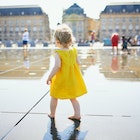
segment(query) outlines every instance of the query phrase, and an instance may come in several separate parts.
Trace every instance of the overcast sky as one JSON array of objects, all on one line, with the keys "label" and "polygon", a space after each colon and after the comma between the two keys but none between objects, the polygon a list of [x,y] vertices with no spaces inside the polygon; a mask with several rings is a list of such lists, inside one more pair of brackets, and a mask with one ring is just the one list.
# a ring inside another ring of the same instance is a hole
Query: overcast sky
[{"label": "overcast sky", "polygon": [[55,29],[58,22],[60,22],[61,24],[63,10],[68,8],[75,3],[77,3],[80,7],[84,9],[84,12],[88,17],[98,19],[99,17],[100,12],[104,10],[105,6],[111,2],[139,2],[140,0],[21,0],[0,0],[0,6],[18,5],[40,5],[48,15],[49,16],[50,26],[51,28]]}]

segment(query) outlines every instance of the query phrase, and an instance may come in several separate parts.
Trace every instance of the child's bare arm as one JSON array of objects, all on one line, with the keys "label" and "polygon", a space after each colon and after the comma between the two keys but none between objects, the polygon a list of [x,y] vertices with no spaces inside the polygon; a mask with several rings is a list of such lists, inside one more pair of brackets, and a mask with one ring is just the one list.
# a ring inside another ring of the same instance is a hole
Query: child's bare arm
[{"label": "child's bare arm", "polygon": [[76,61],[79,66],[81,63],[79,57],[77,55]]},{"label": "child's bare arm", "polygon": [[50,73],[46,82],[48,84],[52,83],[51,82],[52,77],[58,72],[61,66],[61,61],[59,56],[56,52],[55,57],[55,63],[53,68]]}]

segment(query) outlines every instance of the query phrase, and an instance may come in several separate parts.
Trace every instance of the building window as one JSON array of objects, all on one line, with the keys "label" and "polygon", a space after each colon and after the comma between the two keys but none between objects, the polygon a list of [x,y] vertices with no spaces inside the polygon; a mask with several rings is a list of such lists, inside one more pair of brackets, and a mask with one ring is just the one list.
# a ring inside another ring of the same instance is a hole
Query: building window
[{"label": "building window", "polygon": [[19,21],[17,19],[16,21],[16,25],[19,25]]},{"label": "building window", "polygon": [[78,32],[81,33],[83,28],[82,27],[82,22],[79,22],[78,25]]},{"label": "building window", "polygon": [[139,30],[139,25],[136,25],[135,28],[137,30]]},{"label": "building window", "polygon": [[111,19],[110,17],[109,22],[111,22],[112,24],[113,20],[112,17]]},{"label": "building window", "polygon": [[2,32],[2,28],[0,26],[0,36]]},{"label": "building window", "polygon": [[37,25],[37,20],[35,20],[33,21],[34,25]]},{"label": "building window", "polygon": [[116,18],[115,21],[116,24],[120,23],[119,22],[119,18]]},{"label": "building window", "polygon": [[122,19],[122,22],[125,22],[126,20],[126,18],[124,16]]},{"label": "building window", "polygon": [[114,30],[110,29],[108,30],[111,35],[113,31]]},{"label": "building window", "polygon": [[101,28],[102,30],[106,30],[106,26],[104,25],[102,25]]},{"label": "building window", "polygon": [[117,32],[119,32],[119,28],[121,27],[117,26],[115,28],[116,33]]},{"label": "building window", "polygon": [[106,29],[105,29],[100,30],[104,33],[105,31],[106,33]]},{"label": "building window", "polygon": [[26,27],[21,27],[21,31],[23,32],[25,28]]},{"label": "building window", "polygon": [[112,13],[112,9],[110,9],[109,12]]},{"label": "building window", "polygon": [[22,20],[21,23],[22,27],[23,25],[24,27],[25,21]]},{"label": "building window", "polygon": [[43,27],[42,29],[41,25],[39,31],[42,32],[43,31]]},{"label": "building window", "polygon": [[11,34],[7,33],[7,37],[11,36],[9,35]]},{"label": "building window", "polygon": [[13,27],[10,27],[10,32],[13,32]]},{"label": "building window", "polygon": [[132,18],[130,16],[129,21],[130,22],[132,22]]},{"label": "building window", "polygon": [[126,31],[126,26],[124,24],[122,27],[122,33],[124,34]]},{"label": "building window", "polygon": [[24,15],[24,11],[23,12],[22,10],[21,15]]},{"label": "building window", "polygon": [[17,32],[19,32],[19,27],[16,27],[15,30]]},{"label": "building window", "polygon": [[129,25],[129,30],[132,30],[133,28],[133,26],[131,25]]},{"label": "building window", "polygon": [[111,25],[109,26],[109,30],[112,30],[113,29]]},{"label": "building window", "polygon": [[28,28],[29,34],[31,31],[31,27],[29,25]]},{"label": "building window", "polygon": [[4,28],[4,33],[7,33],[7,29],[5,25]]},{"label": "building window", "polygon": [[37,31],[37,27],[33,27],[33,31],[36,32]]},{"label": "building window", "polygon": [[127,29],[122,29],[122,33],[125,34],[126,30]]},{"label": "building window", "polygon": [[139,9],[136,9],[137,14],[139,11]]},{"label": "building window", "polygon": [[125,13],[126,11],[126,9],[123,9],[122,12]]},{"label": "building window", "polygon": [[101,23],[105,24],[106,20],[105,18],[103,19],[101,19]]},{"label": "building window", "polygon": [[139,22],[139,18],[137,16],[136,21],[137,22]]},{"label": "building window", "polygon": [[76,33],[76,23],[72,23],[72,28],[74,33]]},{"label": "building window", "polygon": [[31,20],[27,20],[27,24],[30,25],[31,24]]},{"label": "building window", "polygon": [[43,21],[44,20],[38,20],[38,24],[42,25]]},{"label": "building window", "polygon": [[124,25],[123,24],[122,29],[126,29],[126,26]]}]

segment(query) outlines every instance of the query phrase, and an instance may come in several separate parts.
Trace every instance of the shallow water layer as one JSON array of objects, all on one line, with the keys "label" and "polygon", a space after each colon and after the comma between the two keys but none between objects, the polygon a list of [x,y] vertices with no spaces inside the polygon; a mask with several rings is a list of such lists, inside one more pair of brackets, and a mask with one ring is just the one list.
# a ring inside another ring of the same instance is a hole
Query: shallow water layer
[{"label": "shallow water layer", "polygon": [[[49,112],[49,102],[50,98],[49,93],[35,106],[19,124],[15,126],[15,125],[28,111],[49,89],[45,82],[49,71],[53,64],[53,57],[54,49],[50,48],[44,49],[30,49],[26,50],[18,49],[1,49],[0,52],[0,138],[6,134],[11,128],[13,128],[4,139],[7,140],[26,140],[30,139],[39,140],[51,140],[54,135],[58,135],[58,138],[62,139],[73,137],[78,140],[125,140],[123,139],[132,140],[139,140],[140,134],[140,113],[139,109],[140,103],[139,101],[140,97],[140,48],[134,48],[130,50],[130,54],[122,53],[121,50],[119,55],[113,54],[111,53],[111,49],[106,48],[98,49],[99,48],[78,47],[79,57],[81,61],[81,70],[89,92],[86,95],[79,98],[81,109],[82,119],[79,127],[75,129],[75,123],[66,118],[73,113],[73,111],[70,102],[66,100],[62,101],[60,99],[57,109],[55,124],[51,122],[47,115]],[[51,133],[51,129],[55,130],[55,134]]]}]

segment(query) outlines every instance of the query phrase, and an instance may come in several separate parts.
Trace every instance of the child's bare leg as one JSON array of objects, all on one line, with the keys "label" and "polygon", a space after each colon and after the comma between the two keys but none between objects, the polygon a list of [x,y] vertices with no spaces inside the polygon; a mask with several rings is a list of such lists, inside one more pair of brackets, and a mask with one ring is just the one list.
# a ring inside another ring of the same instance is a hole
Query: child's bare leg
[{"label": "child's bare leg", "polygon": [[73,106],[74,112],[74,116],[68,117],[70,118],[81,119],[80,110],[80,105],[77,99],[75,97],[74,99],[70,99],[71,102]]},{"label": "child's bare leg", "polygon": [[51,117],[55,117],[55,114],[57,105],[58,99],[51,97],[50,106],[50,110],[51,112],[49,116]]}]

